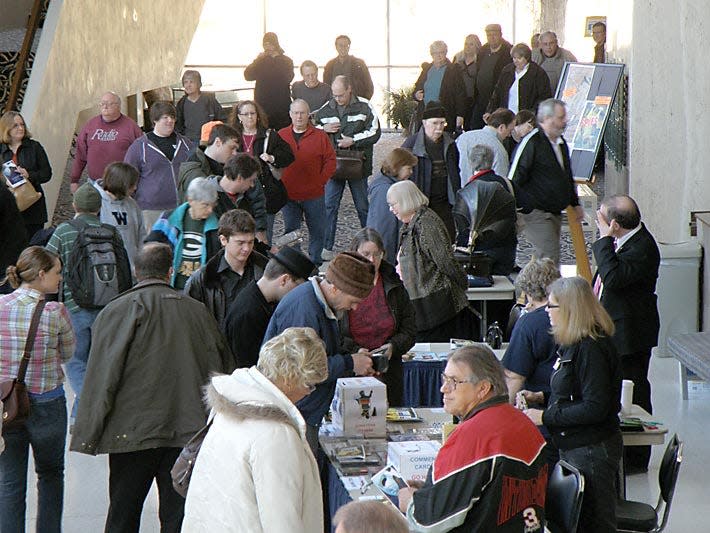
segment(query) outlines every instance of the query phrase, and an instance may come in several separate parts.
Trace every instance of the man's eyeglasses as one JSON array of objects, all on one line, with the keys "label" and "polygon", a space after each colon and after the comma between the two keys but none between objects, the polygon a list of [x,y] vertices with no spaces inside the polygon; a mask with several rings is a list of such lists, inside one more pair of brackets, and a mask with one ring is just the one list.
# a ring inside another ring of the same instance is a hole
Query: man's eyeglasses
[{"label": "man's eyeglasses", "polygon": [[465,380],[460,380],[456,378],[448,376],[444,373],[441,373],[441,380],[442,386],[456,390],[456,388],[459,384],[468,383],[476,383],[477,381],[472,378],[464,379]]}]

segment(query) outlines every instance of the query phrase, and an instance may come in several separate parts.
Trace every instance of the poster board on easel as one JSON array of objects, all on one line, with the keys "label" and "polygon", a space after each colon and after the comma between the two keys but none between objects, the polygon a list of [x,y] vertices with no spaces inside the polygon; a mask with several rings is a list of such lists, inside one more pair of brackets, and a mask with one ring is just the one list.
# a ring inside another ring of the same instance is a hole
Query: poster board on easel
[{"label": "poster board on easel", "polygon": [[568,144],[573,176],[576,180],[587,180],[591,177],[598,152],[602,143],[611,108],[614,102],[624,68],[624,64],[608,64],[567,62],[564,66],[555,96],[566,103],[568,123],[563,135]]}]

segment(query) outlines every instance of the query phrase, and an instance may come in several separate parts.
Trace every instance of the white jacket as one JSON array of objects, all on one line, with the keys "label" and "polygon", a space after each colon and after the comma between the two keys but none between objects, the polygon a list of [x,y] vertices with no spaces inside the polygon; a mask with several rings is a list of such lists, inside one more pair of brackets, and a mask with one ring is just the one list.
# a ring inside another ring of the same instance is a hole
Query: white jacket
[{"label": "white jacket", "polygon": [[307,533],[323,530],[322,496],[318,468],[306,440],[305,421],[291,401],[254,367],[247,369],[237,369],[233,374],[213,377],[207,391],[207,399],[213,410],[214,420],[200,450],[191,479],[186,501],[182,533],[206,532]]}]

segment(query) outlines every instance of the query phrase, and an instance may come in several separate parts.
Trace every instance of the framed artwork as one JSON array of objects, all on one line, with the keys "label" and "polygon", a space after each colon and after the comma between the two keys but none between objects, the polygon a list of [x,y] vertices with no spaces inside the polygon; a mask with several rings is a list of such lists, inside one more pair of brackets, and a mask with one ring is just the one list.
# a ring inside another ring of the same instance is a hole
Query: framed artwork
[{"label": "framed artwork", "polygon": [[606,16],[590,16],[585,18],[585,26],[584,37],[592,37],[592,29],[593,25],[599,22],[606,24]]}]

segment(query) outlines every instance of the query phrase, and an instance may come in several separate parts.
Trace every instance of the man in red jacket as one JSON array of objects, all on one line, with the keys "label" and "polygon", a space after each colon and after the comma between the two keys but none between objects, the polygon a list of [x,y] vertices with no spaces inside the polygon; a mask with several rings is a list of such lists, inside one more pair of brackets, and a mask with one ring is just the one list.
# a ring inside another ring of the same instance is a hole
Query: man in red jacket
[{"label": "man in red jacket", "polygon": [[295,158],[294,162],[283,170],[282,181],[288,192],[289,201],[282,209],[286,233],[299,229],[304,217],[309,231],[309,256],[316,265],[322,264],[321,251],[323,247],[326,227],[325,204],[325,184],[336,171],[336,159],[335,152],[327,134],[311,125],[309,118],[309,105],[303,99],[296,99],[291,103],[289,112],[292,122],[291,126],[281,129],[278,133],[290,146]]}]

